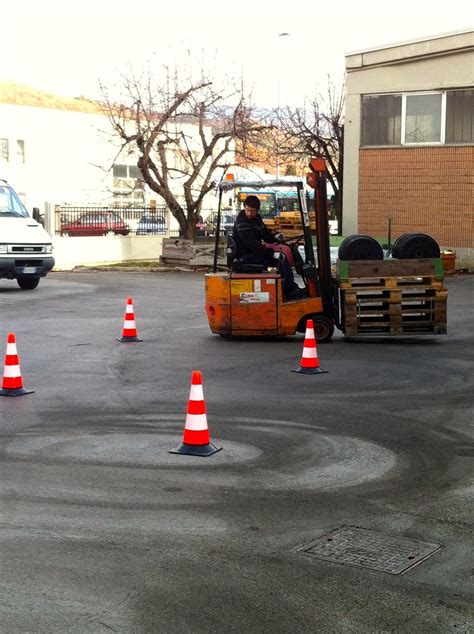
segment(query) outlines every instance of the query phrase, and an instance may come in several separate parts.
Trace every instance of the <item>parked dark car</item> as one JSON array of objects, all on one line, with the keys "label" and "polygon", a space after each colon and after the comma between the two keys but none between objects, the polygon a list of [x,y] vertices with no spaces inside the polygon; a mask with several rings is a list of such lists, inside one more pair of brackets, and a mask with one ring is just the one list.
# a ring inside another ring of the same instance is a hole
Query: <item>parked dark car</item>
[{"label": "parked dark car", "polygon": [[[220,233],[226,235],[233,230],[233,228],[236,218],[236,214],[223,213],[221,217],[220,228]],[[212,214],[208,219],[206,225],[206,233],[209,235],[215,235],[217,223],[217,214]]]},{"label": "parked dark car", "polygon": [[121,216],[113,212],[95,212],[82,214],[77,220],[70,222],[62,222],[61,231],[62,235],[77,236],[96,236],[105,235],[109,233],[117,235],[129,235],[130,229]]},{"label": "parked dark car", "polygon": [[136,230],[137,235],[157,234],[161,235],[166,233],[166,223],[164,218],[160,216],[142,216],[138,224],[137,231]]}]

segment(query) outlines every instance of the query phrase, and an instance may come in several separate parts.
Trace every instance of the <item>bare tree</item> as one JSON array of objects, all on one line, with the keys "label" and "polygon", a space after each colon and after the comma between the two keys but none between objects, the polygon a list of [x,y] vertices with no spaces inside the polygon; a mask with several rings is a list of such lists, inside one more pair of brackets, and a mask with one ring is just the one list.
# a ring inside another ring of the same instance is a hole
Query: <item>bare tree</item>
[{"label": "bare tree", "polygon": [[[284,107],[273,113],[272,150],[276,157],[277,164],[289,166],[292,170],[295,163],[301,168],[307,167],[309,158],[317,156],[324,158],[328,168],[328,179],[334,192],[334,207],[340,234],[342,233],[343,156],[344,130],[344,106],[345,84],[338,89],[328,77],[328,86],[327,99],[323,99],[320,95],[314,98],[309,105],[305,105],[301,108]],[[269,146],[267,133],[267,152]]]},{"label": "bare tree", "polygon": [[162,198],[179,224],[181,236],[192,239],[201,213],[204,198],[215,186],[215,179],[221,177],[229,167],[235,163],[235,141],[240,140],[239,146],[244,152],[248,144],[254,144],[259,135],[266,127],[254,119],[252,107],[244,95],[244,86],[228,92],[214,88],[213,82],[203,78],[197,81],[181,81],[168,69],[162,81],[155,81],[150,74],[139,79],[132,73],[127,77],[123,77],[122,95],[119,101],[110,99],[107,89],[102,86],[103,110],[121,143],[120,152],[126,149],[138,155],[137,165],[146,184]]}]

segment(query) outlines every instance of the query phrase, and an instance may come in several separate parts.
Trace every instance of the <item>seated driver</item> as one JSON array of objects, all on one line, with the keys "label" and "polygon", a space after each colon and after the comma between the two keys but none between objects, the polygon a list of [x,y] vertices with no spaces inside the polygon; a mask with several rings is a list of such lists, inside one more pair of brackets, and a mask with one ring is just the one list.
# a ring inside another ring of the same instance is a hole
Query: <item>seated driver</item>
[{"label": "seated driver", "polygon": [[273,245],[277,242],[276,237],[265,225],[259,213],[260,201],[256,195],[248,195],[244,202],[244,208],[238,215],[234,224],[233,237],[237,247],[238,256],[244,264],[260,264],[271,268],[276,265],[282,277],[283,292],[286,299],[296,299],[306,295],[306,290],[301,288],[295,283],[292,268],[287,258],[281,258],[279,253],[275,252],[272,248],[266,248],[266,244]]}]

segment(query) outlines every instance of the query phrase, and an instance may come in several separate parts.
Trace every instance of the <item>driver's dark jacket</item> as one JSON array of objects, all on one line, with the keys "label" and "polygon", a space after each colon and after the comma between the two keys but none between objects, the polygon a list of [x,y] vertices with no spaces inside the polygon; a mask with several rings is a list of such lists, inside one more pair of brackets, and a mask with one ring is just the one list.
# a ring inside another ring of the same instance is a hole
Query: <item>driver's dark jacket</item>
[{"label": "driver's dark jacket", "polygon": [[262,240],[267,243],[275,243],[275,235],[266,227],[261,216],[258,213],[255,218],[251,219],[247,218],[243,210],[238,215],[234,224],[233,233],[233,237],[237,247],[237,257],[246,263],[259,264],[270,266],[274,265],[274,251],[266,248],[262,245]]}]

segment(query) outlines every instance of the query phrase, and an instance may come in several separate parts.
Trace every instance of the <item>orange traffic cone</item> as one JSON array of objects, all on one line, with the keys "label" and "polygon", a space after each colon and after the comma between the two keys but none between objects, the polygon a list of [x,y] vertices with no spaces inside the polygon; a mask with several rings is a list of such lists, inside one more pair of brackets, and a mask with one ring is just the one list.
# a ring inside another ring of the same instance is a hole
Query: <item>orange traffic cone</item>
[{"label": "orange traffic cone", "polygon": [[32,390],[25,390],[23,386],[19,362],[19,358],[17,352],[15,334],[13,333],[8,333],[7,338],[7,342],[5,358],[5,364],[2,384],[2,388],[0,390],[0,396],[18,396],[35,392]]},{"label": "orange traffic cone", "polygon": [[291,370],[294,372],[309,374],[313,374],[326,373],[327,371],[322,370],[319,365],[319,361],[317,353],[317,348],[314,330],[314,325],[312,319],[307,320],[304,346],[300,366],[297,370]]},{"label": "orange traffic cone", "polygon": [[127,300],[126,310],[124,318],[124,323],[123,328],[122,337],[116,340],[123,342],[139,342],[144,341],[137,336],[137,331],[136,326],[133,306],[133,302],[131,296]]},{"label": "orange traffic cone", "polygon": [[174,453],[197,456],[207,457],[221,450],[210,443],[210,437],[207,424],[206,407],[203,394],[201,371],[193,371],[192,376],[192,381],[182,444],[175,450],[168,451]]}]

